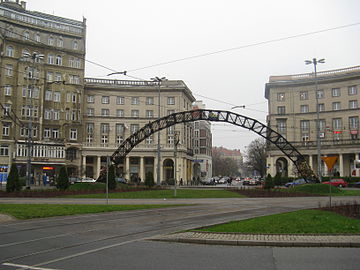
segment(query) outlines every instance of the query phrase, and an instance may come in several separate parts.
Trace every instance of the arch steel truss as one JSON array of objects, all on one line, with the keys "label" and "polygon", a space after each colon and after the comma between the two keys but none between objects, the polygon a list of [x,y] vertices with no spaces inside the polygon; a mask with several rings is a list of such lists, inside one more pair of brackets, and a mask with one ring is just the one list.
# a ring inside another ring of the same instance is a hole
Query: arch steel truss
[{"label": "arch steel truss", "polygon": [[271,143],[272,143],[292,161],[303,178],[317,180],[317,177],[311,169],[305,159],[298,150],[291,145],[282,135],[255,119],[227,111],[199,109],[197,110],[185,111],[171,114],[149,123],[133,134],[126,139],[111,156],[111,160],[116,164],[122,163],[123,159],[135,146],[148,137],[157,132],[164,129],[177,124],[202,120],[229,123],[253,131]]}]

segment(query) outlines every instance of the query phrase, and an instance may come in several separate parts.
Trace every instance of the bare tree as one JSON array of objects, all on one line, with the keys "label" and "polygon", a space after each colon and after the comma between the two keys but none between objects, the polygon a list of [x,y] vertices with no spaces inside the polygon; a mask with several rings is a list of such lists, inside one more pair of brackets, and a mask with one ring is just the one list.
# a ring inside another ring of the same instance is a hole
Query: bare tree
[{"label": "bare tree", "polygon": [[263,178],[266,172],[266,141],[262,138],[258,138],[251,142],[247,148],[246,155],[246,161],[245,163],[246,167],[252,171],[257,171],[260,175]]},{"label": "bare tree", "polygon": [[213,151],[212,154],[212,165],[213,163],[212,169],[213,175],[232,176],[238,175],[239,173],[239,165],[237,161],[229,157],[224,157],[219,153],[221,152]]}]

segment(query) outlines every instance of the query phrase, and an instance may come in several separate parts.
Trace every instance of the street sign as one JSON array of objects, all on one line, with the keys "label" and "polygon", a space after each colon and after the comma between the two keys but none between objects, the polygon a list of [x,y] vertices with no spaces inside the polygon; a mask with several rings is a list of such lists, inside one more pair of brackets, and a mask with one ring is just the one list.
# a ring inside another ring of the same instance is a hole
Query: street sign
[{"label": "street sign", "polygon": [[321,157],[321,158],[325,163],[327,166],[328,170],[330,170],[330,172],[333,168],[333,167],[337,161],[338,159],[338,157],[336,156],[332,156],[328,157]]}]

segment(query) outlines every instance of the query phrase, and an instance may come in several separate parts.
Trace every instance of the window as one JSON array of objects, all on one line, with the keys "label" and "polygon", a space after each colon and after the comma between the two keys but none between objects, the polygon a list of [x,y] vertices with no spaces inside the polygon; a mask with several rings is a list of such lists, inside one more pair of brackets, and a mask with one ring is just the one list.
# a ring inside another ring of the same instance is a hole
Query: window
[{"label": "window", "polygon": [[52,135],[53,139],[58,139],[59,137],[59,129],[52,129]]},{"label": "window", "polygon": [[94,132],[94,123],[87,123],[86,126],[86,132],[89,134],[93,134]]},{"label": "window", "polygon": [[50,138],[51,132],[50,128],[44,128],[43,134],[43,138]]},{"label": "window", "polygon": [[153,135],[150,136],[145,139],[145,143],[148,144],[152,144],[153,142]]},{"label": "window", "polygon": [[333,118],[332,121],[332,126],[333,130],[341,130],[342,128],[342,119],[340,118]]},{"label": "window", "polygon": [[87,108],[87,116],[94,116],[94,108]]},{"label": "window", "polygon": [[53,80],[53,73],[51,72],[47,72],[46,78],[47,76],[47,82],[52,82]]},{"label": "window", "polygon": [[7,145],[0,145],[0,156],[9,156],[9,146]]},{"label": "window", "polygon": [[138,118],[139,116],[139,110],[131,110],[131,117],[134,117]]},{"label": "window", "polygon": [[308,100],[308,91],[301,91],[300,94],[300,100]]},{"label": "window", "polygon": [[57,41],[57,47],[63,47],[63,45],[64,43],[62,38],[58,38]]},{"label": "window", "polygon": [[12,86],[8,85],[5,85],[4,88],[4,95],[7,96],[11,96],[12,92]]},{"label": "window", "polygon": [[116,99],[116,104],[119,105],[124,105],[125,103],[125,98],[122,96],[117,96]]},{"label": "window", "polygon": [[51,120],[51,117],[52,113],[50,109],[45,109],[44,112],[44,119],[47,120]]},{"label": "window", "polygon": [[51,101],[52,99],[52,91],[50,90],[46,90],[45,93],[45,100],[47,101]]},{"label": "window", "polygon": [[359,129],[359,117],[357,116],[353,116],[355,117],[349,117],[349,129],[351,130],[355,130]]},{"label": "window", "polygon": [[35,37],[35,41],[37,42],[41,42],[41,38],[40,34],[36,34]]},{"label": "window", "polygon": [[175,105],[175,97],[168,97],[167,100],[167,105]]},{"label": "window", "polygon": [[62,74],[57,72],[55,74],[55,81],[60,82],[62,81]]},{"label": "window", "polygon": [[26,30],[23,34],[23,39],[26,40],[30,40],[30,33],[27,31]]},{"label": "window", "polygon": [[91,144],[93,141],[93,135],[92,134],[88,134],[86,137],[86,143]]},{"label": "window", "polygon": [[285,134],[286,132],[286,120],[284,119],[278,119],[277,122],[277,131],[281,134]]},{"label": "window", "polygon": [[350,100],[349,103],[349,109],[357,109],[358,107],[358,101],[356,100]]},{"label": "window", "polygon": [[332,110],[340,110],[341,108],[341,103],[339,102],[333,102],[332,105]]},{"label": "window", "polygon": [[101,145],[103,146],[107,145],[108,141],[108,135],[102,135],[101,138]]},{"label": "window", "polygon": [[132,134],[136,133],[139,129],[139,125],[137,124],[131,124],[130,126],[130,130],[131,134]]},{"label": "window", "polygon": [[356,95],[357,93],[357,86],[349,86],[348,89],[348,95]]},{"label": "window", "polygon": [[4,111],[3,112],[5,116],[9,116],[11,111],[11,104],[4,104]]},{"label": "window", "polygon": [[325,131],[326,127],[326,123],[325,119],[319,119],[319,130],[321,131]]},{"label": "window", "polygon": [[76,121],[77,119],[77,110],[72,110],[71,113],[71,121]]},{"label": "window", "polygon": [[332,97],[340,97],[341,94],[340,89],[341,88],[333,88],[332,91]]},{"label": "window", "polygon": [[116,112],[116,116],[119,117],[124,117],[124,110],[121,109],[117,109]]},{"label": "window", "polygon": [[285,101],[285,93],[277,93],[277,101]]},{"label": "window", "polygon": [[146,110],[146,118],[153,118],[154,116],[153,110]]},{"label": "window", "polygon": [[60,120],[60,111],[58,110],[53,110],[53,120]]},{"label": "window", "polygon": [[300,127],[302,132],[308,132],[310,127],[310,121],[308,120],[301,120],[300,123]]},{"label": "window", "polygon": [[56,102],[60,102],[61,100],[61,92],[57,91],[55,91],[53,97],[53,101]]},{"label": "window", "polygon": [[71,101],[72,103],[76,103],[77,101],[77,94],[76,93],[72,93],[71,96]]},{"label": "window", "polygon": [[139,97],[132,97],[131,100],[131,105],[139,105],[140,101],[139,103]]},{"label": "window", "polygon": [[69,135],[70,140],[77,140],[77,129],[70,129],[70,137]]},{"label": "window", "polygon": [[78,43],[75,39],[75,41],[73,41],[73,48],[74,50],[78,50]]},{"label": "window", "polygon": [[87,95],[87,103],[94,103],[95,99],[94,95]]},{"label": "window", "polygon": [[109,110],[110,109],[101,109],[101,116],[109,117],[108,116],[110,115]]},{"label": "window", "polygon": [[14,57],[14,48],[11,46],[7,46],[6,49],[6,56],[10,57]]},{"label": "window", "polygon": [[285,114],[285,106],[278,106],[277,109],[277,114],[281,115]]},{"label": "window", "polygon": [[303,113],[308,113],[309,111],[309,106],[307,105],[301,105],[300,108],[300,112]]},{"label": "window", "polygon": [[54,38],[50,36],[48,39],[48,45],[50,46],[54,46]]},{"label": "window", "polygon": [[318,106],[318,111],[320,112],[325,111],[325,104],[323,103],[319,103]]},{"label": "window", "polygon": [[13,66],[9,64],[8,63],[5,67],[5,75],[8,76],[13,76]]},{"label": "window", "polygon": [[146,97],[146,105],[154,105],[154,97]]},{"label": "window", "polygon": [[116,134],[120,134],[123,135],[124,133],[124,129],[125,131],[124,126],[123,124],[116,124],[115,128],[116,126]]},{"label": "window", "polygon": [[48,54],[48,64],[54,64],[55,63],[55,59],[54,55],[50,54]]},{"label": "window", "polygon": [[109,104],[110,103],[110,99],[109,96],[102,96],[101,100],[102,102],[102,104]]},{"label": "window", "polygon": [[69,83],[72,84],[80,84],[80,77],[76,75],[69,75]]},{"label": "window", "polygon": [[56,62],[55,63],[56,65],[60,65],[61,67],[62,63],[62,56],[61,55],[57,55],[56,58]]},{"label": "window", "polygon": [[101,123],[100,128],[101,133],[104,134],[105,132],[105,134],[109,133],[110,130],[109,125],[108,123]]},{"label": "window", "polygon": [[10,134],[10,123],[3,123],[2,131],[2,135],[5,136],[9,136]]}]

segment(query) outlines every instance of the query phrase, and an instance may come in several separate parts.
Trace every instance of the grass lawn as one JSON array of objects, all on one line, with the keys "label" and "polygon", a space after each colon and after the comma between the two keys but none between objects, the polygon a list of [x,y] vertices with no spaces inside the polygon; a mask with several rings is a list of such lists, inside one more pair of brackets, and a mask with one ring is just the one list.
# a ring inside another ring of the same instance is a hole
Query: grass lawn
[{"label": "grass lawn", "polygon": [[269,234],[360,234],[360,220],[356,219],[352,219],[329,211],[317,210],[301,210],[293,212],[273,215],[232,222],[199,229],[197,231],[223,232],[240,233]]},{"label": "grass lawn", "polygon": [[170,207],[177,206],[181,205],[71,205],[49,204],[0,204],[0,213],[10,215],[16,218],[21,219],[42,218],[46,217],[59,216],[71,215],[84,214],[105,212],[120,211],[135,210],[148,209]]},{"label": "grass lawn", "polygon": [[[125,192],[109,193],[109,198],[114,199],[159,199],[168,198],[166,199],[174,198],[228,198],[245,197],[241,195],[234,192],[223,190],[208,190],[186,189],[177,189],[177,197],[174,197],[174,190],[156,190]],[[80,198],[105,198],[106,195],[104,194],[93,194],[71,195],[65,197]]]},{"label": "grass lawn", "polygon": [[[286,189],[282,189],[281,191],[286,192],[291,192],[308,193],[317,195],[328,195],[329,193],[329,185],[325,184],[304,184],[306,185],[302,185],[291,188]],[[360,190],[346,190],[339,188],[331,186],[331,192],[332,196],[360,196]]]}]

